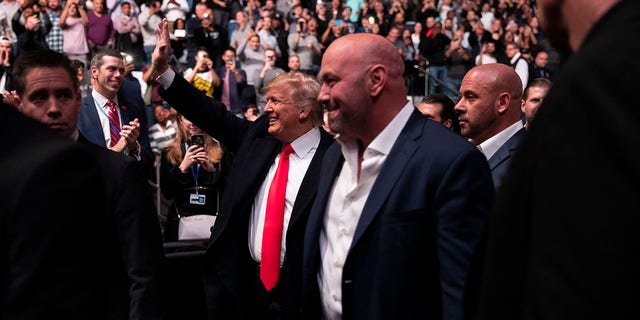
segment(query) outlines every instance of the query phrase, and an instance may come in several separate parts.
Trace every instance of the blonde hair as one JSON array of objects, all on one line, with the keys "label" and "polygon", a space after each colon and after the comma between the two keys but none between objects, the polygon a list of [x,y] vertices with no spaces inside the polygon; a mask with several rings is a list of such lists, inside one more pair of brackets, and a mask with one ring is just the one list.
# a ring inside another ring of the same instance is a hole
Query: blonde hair
[{"label": "blonde hair", "polygon": [[[182,162],[184,155],[184,147],[185,143],[189,143],[190,139],[188,132],[182,127],[182,115],[177,114],[176,118],[177,126],[176,130],[177,132],[175,139],[165,148],[167,154],[167,158],[172,165],[178,165]],[[210,159],[214,163],[218,163],[221,161],[223,154],[223,150],[219,142],[207,134],[203,132],[202,133],[205,139],[205,144],[204,148]]]},{"label": "blonde hair", "polygon": [[297,107],[311,107],[310,116],[311,120],[314,125],[321,125],[323,117],[322,107],[321,106],[317,99],[320,89],[320,84],[316,78],[300,72],[290,72],[279,75],[262,88],[261,91],[264,95],[269,89],[278,88],[287,90],[291,99],[293,104]]}]

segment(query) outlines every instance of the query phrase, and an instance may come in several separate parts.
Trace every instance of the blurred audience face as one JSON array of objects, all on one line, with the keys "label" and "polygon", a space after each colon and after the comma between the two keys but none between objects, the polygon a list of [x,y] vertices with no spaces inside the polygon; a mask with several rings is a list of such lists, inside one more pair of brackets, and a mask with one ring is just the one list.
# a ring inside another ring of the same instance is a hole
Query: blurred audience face
[{"label": "blurred audience face", "polygon": [[180,121],[183,128],[189,135],[189,137],[196,134],[203,134],[202,130],[185,117],[181,117]]},{"label": "blurred audience face", "polygon": [[540,51],[536,56],[534,62],[536,66],[542,68],[546,67],[546,66],[548,62],[548,55],[546,52],[542,51]]},{"label": "blurred audience face", "polygon": [[300,69],[300,61],[298,56],[290,56],[288,62],[288,66],[291,72],[292,71],[299,71]]},{"label": "blurred audience face", "polygon": [[546,95],[549,89],[548,87],[529,87],[526,93],[526,97],[522,101],[521,110],[525,115],[527,125],[529,125],[534,119],[538,109],[543,102]]}]

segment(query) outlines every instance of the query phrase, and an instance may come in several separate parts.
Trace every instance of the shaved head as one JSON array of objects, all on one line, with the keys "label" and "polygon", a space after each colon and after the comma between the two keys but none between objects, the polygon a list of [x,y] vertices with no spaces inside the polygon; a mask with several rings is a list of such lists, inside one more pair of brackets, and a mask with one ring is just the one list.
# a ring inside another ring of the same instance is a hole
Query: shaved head
[{"label": "shaved head", "polygon": [[324,107],[331,131],[339,134],[343,137],[357,140],[364,147],[377,136],[407,103],[407,91],[403,77],[404,69],[404,62],[397,52],[397,48],[386,38],[375,34],[359,33],[340,37],[329,46],[323,56],[320,73],[323,84],[318,99]]},{"label": "shaved head", "polygon": [[455,108],[461,127],[461,134],[477,145],[485,141],[520,120],[521,113],[520,109],[522,93],[522,85],[519,77],[512,67],[501,64],[488,64],[475,67],[468,72],[463,79],[460,91],[462,97]]}]

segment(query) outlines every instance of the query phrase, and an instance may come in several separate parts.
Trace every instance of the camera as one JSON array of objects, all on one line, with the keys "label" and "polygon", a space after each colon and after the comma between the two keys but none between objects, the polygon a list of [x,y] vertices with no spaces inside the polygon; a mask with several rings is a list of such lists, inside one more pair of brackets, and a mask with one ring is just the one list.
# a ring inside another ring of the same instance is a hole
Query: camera
[{"label": "camera", "polygon": [[204,147],[204,136],[200,134],[194,134],[196,135],[192,135],[191,138],[189,145],[196,145],[200,147]]},{"label": "camera", "polygon": [[304,26],[304,23],[301,21],[299,21],[298,24],[298,30],[299,32],[303,30]]},{"label": "camera", "polygon": [[234,62],[233,61],[233,57],[232,56],[228,56],[226,59],[228,63]]}]

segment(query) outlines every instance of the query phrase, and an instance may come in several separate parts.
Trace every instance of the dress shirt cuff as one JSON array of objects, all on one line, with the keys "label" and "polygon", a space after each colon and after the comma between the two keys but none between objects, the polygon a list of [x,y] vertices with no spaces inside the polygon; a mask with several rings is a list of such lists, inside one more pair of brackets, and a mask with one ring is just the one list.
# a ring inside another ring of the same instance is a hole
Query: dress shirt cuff
[{"label": "dress shirt cuff", "polygon": [[176,74],[174,70],[173,69],[169,67],[165,72],[159,75],[156,79],[160,85],[163,89],[167,89],[170,86],[174,79]]}]

